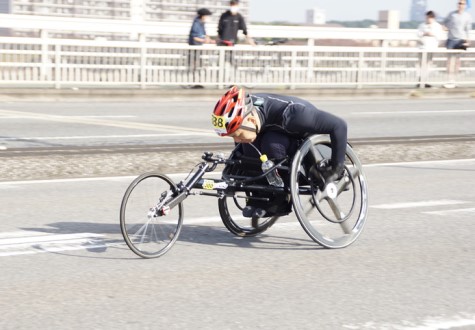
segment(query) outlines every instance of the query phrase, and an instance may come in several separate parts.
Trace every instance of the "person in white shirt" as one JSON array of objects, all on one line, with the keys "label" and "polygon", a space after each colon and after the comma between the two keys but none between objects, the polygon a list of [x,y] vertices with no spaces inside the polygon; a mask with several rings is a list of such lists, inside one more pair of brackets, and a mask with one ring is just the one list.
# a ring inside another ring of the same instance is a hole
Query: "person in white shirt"
[{"label": "person in white shirt", "polygon": [[[428,52],[426,56],[427,65],[425,66],[426,72],[432,63],[432,59],[433,55],[430,51],[437,49],[439,46],[440,40],[444,38],[444,33],[442,25],[437,22],[435,13],[432,11],[428,11],[426,14],[426,18],[425,22],[421,23],[418,28],[418,35],[420,39],[420,48],[425,50]],[[423,54],[422,53],[420,58],[421,62],[421,67],[425,67],[422,62],[423,58]],[[424,84],[424,87],[428,88],[433,87],[429,84]],[[427,71],[424,76],[426,77],[428,76]],[[419,83],[418,88],[423,86]]]},{"label": "person in white shirt", "polygon": [[435,20],[436,14],[432,11],[428,11],[426,14],[426,21],[420,24],[418,28],[418,35],[420,39],[422,49],[435,49],[439,47],[439,43],[443,36],[443,29],[441,25]]}]

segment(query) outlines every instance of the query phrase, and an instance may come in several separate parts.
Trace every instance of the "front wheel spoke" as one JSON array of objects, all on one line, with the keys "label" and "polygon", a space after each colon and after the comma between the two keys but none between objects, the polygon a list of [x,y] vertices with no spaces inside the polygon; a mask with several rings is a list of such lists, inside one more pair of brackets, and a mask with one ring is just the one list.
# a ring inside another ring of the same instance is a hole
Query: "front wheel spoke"
[{"label": "front wheel spoke", "polygon": [[336,198],[327,198],[327,202],[328,202],[337,220],[342,220],[345,216],[346,215],[342,212],[340,207]]},{"label": "front wheel spoke", "polygon": [[[346,217],[345,216],[343,212],[341,212],[341,210],[336,198],[332,199],[327,200],[337,220],[341,220]],[[344,221],[340,223],[339,223],[342,229],[345,234],[349,234],[353,231],[349,224],[348,221]]]},{"label": "front wheel spoke", "polygon": [[148,222],[146,223],[139,228],[136,232],[131,235],[131,236],[136,237],[138,237],[143,234],[141,233],[146,229]]},{"label": "front wheel spoke", "polygon": [[142,244],[147,234],[147,232],[150,221],[146,221],[148,222],[143,226],[145,227],[144,230],[143,234],[140,240],[140,244]]}]

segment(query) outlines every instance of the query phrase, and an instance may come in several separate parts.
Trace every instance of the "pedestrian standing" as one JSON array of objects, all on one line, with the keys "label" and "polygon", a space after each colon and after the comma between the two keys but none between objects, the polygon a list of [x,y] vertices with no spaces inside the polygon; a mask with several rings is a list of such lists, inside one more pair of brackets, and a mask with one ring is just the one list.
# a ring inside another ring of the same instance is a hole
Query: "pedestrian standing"
[{"label": "pedestrian standing", "polygon": [[205,24],[209,19],[212,14],[207,8],[202,8],[197,11],[197,15],[194,19],[192,25],[189,35],[189,39],[188,41],[189,45],[201,45],[205,43],[215,43],[206,33]]},{"label": "pedestrian standing", "polygon": [[[202,8],[197,11],[197,15],[194,19],[190,31],[188,40],[188,44],[192,46],[200,46],[204,44],[213,44],[216,42],[208,36],[206,32],[205,25],[209,18],[212,13],[206,8]],[[201,67],[200,62],[201,54],[201,50],[195,49],[191,49],[188,54],[188,62],[189,70],[191,74],[190,78],[194,83],[196,80],[196,71],[198,67]],[[202,85],[193,85],[192,88],[202,88]]]},{"label": "pedestrian standing", "polygon": [[[431,52],[439,47],[439,43],[443,36],[443,29],[441,25],[436,20],[436,14],[432,11],[427,11],[425,22],[421,23],[418,28],[418,35],[420,39],[420,48],[426,51],[420,54],[420,60],[421,74],[419,78],[419,87],[422,87],[421,81],[423,76],[427,78],[428,74],[428,70],[432,63],[433,53]],[[433,87],[431,85],[426,83],[423,87],[427,88]],[[424,60],[424,54],[426,54],[425,61]]]},{"label": "pedestrian standing", "polygon": [[425,22],[421,23],[418,28],[418,35],[420,39],[422,49],[431,50],[437,49],[441,40],[443,36],[443,29],[441,25],[436,20],[436,14],[432,11],[427,11]]},{"label": "pedestrian standing", "polygon": [[[466,50],[469,45],[470,41],[469,35],[470,33],[472,22],[472,17],[466,10],[467,3],[466,0],[458,0],[457,9],[449,14],[444,21],[444,25],[448,33],[446,48],[449,50]],[[444,87],[449,88],[455,88],[454,77],[460,67],[460,55],[449,54],[448,56],[447,69],[449,77],[449,83],[445,84]]]},{"label": "pedestrian standing", "polygon": [[230,8],[220,16],[218,27],[218,34],[219,40],[218,45],[223,46],[232,46],[236,44],[238,40],[238,31],[242,30],[249,44],[255,45],[254,41],[248,34],[247,27],[245,21],[243,17],[239,12],[239,0],[231,0],[230,3]]},{"label": "pedestrian standing", "polygon": [[461,49],[465,50],[469,46],[470,40],[469,36],[472,24],[472,18],[470,14],[466,11],[466,7],[467,3],[466,0],[458,0],[458,8],[447,16],[444,21],[444,24],[448,32],[448,36],[446,46],[447,49]]}]

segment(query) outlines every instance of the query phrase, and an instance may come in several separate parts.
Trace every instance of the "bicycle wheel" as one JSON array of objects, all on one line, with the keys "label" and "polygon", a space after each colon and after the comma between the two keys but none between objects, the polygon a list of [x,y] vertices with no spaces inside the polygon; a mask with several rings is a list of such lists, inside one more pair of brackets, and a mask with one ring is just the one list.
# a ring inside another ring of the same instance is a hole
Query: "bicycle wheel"
[{"label": "bicycle wheel", "polygon": [[153,172],[142,174],[133,181],[126,191],[122,201],[120,215],[120,223],[122,234],[126,243],[131,250],[142,258],[153,258],[158,257],[166,253],[173,245],[176,241],[181,230],[183,219],[183,207],[181,203],[166,212],[162,212],[162,206],[170,200],[177,191],[177,187],[171,179],[164,175]]},{"label": "bicycle wheel", "polygon": [[259,219],[256,227],[253,226],[251,218],[242,217],[242,211],[246,204],[247,195],[243,192],[235,192],[231,194],[228,194],[224,197],[218,200],[218,206],[220,215],[223,223],[228,230],[236,236],[245,237],[251,237],[263,232],[272,226],[279,217],[276,216]]},{"label": "bicycle wheel", "polygon": [[305,141],[296,154],[292,163],[291,178],[291,192],[293,205],[297,218],[308,235],[317,243],[327,248],[343,248],[354,242],[361,233],[367,217],[368,201],[367,185],[362,166],[352,148],[347,144],[345,163],[345,169],[343,177],[339,180],[327,184],[324,188],[316,183],[308,174],[309,165],[325,159],[331,159],[331,151],[330,140],[327,136],[315,135]]}]

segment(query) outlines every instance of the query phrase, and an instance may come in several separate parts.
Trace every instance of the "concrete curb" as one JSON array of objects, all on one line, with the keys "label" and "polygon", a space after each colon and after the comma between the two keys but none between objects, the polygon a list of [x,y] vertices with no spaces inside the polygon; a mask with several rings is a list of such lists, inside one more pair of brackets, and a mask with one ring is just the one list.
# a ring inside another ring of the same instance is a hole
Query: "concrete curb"
[{"label": "concrete curb", "polygon": [[[135,99],[171,100],[175,99],[192,98],[199,100],[214,100],[221,95],[224,89],[205,88],[201,89],[168,88],[146,89],[136,89],[118,88],[114,89],[90,88],[81,89],[75,88],[60,89],[22,88],[0,88],[0,101],[42,101],[63,100],[61,101],[86,99],[95,101],[106,100],[129,101]],[[455,88],[451,89],[439,88],[428,88],[424,89],[416,88],[411,89],[403,88],[363,88],[359,89],[349,88],[333,89],[329,88],[299,89],[268,89],[254,88],[249,90],[256,92],[266,92],[299,96],[316,99],[338,100],[360,98],[398,99],[421,98],[425,99],[434,98],[475,98],[475,88]]]}]

